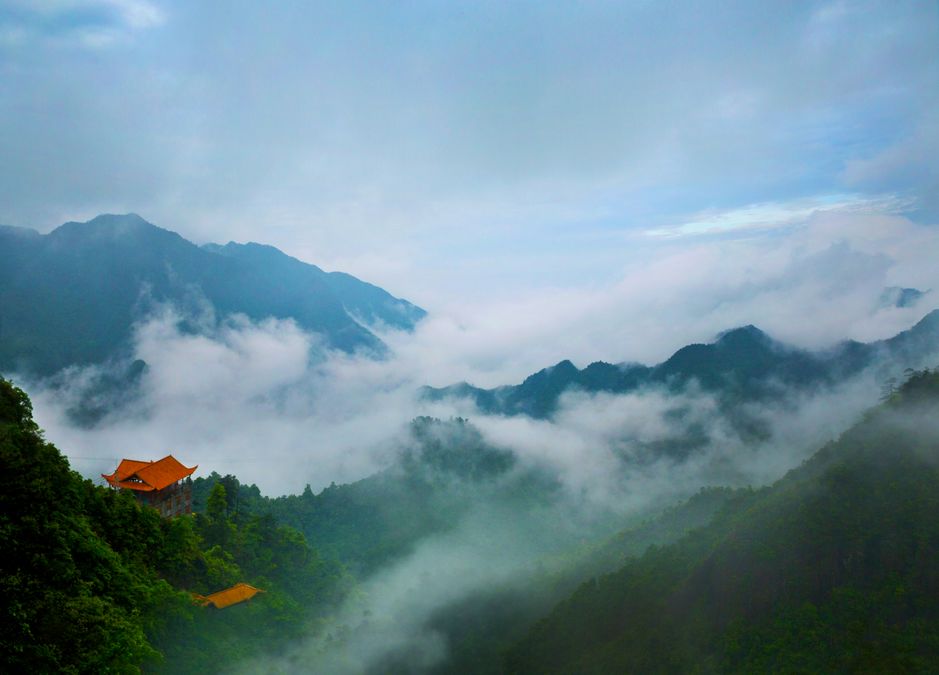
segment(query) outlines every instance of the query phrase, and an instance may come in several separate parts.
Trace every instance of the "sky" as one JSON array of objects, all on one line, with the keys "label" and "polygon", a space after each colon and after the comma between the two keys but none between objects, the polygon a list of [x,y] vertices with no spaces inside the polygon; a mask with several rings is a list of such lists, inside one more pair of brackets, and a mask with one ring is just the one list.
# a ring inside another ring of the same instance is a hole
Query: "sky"
[{"label": "sky", "polygon": [[135,212],[196,242],[261,241],[325,268],[350,272],[438,313],[515,298],[523,303],[617,287],[650,264],[710,244],[721,249],[759,238],[769,243],[811,230],[819,217],[904,218],[915,228],[939,223],[939,6],[931,2],[475,2],[471,3],[165,2],[158,0],[0,0],[0,222],[48,231],[67,220],[84,220],[102,212]]}]

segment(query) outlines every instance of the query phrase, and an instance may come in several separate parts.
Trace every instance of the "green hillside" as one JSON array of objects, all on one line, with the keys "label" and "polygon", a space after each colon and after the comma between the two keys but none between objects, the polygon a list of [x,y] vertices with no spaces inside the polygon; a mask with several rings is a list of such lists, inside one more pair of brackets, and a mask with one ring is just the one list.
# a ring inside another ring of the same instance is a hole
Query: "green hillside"
[{"label": "green hillside", "polygon": [[[256,514],[235,522],[228,512],[224,488],[219,486],[210,498],[206,513],[165,520],[153,509],[140,507],[128,494],[99,487],[70,470],[67,460],[44,439],[32,419],[30,401],[21,390],[0,379],[0,591],[0,672],[102,673],[139,671],[177,673],[221,672],[241,658],[271,653],[325,619],[352,583],[339,565],[322,559],[298,531]],[[191,593],[210,594],[239,582],[246,582],[266,591],[249,602],[222,610],[194,605]]]},{"label": "green hillside", "polygon": [[668,546],[652,549],[613,573],[592,578],[558,606],[507,653],[506,673],[572,673],[935,672],[939,662],[939,431],[939,373],[924,371],[915,373],[898,391],[840,438],[777,483],[726,509],[709,525]]},{"label": "green hillside", "polygon": [[[476,523],[527,560],[509,576],[494,574],[492,583],[434,606],[422,625],[447,641],[447,657],[429,670],[441,673],[568,673],[935,672],[939,650],[939,373],[919,370],[846,433],[772,486],[756,490],[708,489],[648,520],[605,517],[583,520],[568,509],[554,477],[522,467],[510,452],[490,446],[466,420],[415,419],[410,439],[390,468],[356,483],[272,499],[233,477],[213,475],[195,482],[196,515],[164,520],[126,495],[84,481],[36,428],[25,393],[0,380],[0,527],[6,543],[0,554],[0,621],[9,628],[0,635],[0,671],[221,673],[248,658],[286,656],[299,640],[326,634],[330,644],[349,644],[370,625],[346,626],[336,611],[357,587],[347,567],[365,581],[407,559],[423,542],[458,537],[467,522]],[[219,611],[194,605],[191,593],[208,594],[242,580],[267,591],[249,602]],[[413,657],[405,648],[386,655],[376,673],[413,673]]]}]

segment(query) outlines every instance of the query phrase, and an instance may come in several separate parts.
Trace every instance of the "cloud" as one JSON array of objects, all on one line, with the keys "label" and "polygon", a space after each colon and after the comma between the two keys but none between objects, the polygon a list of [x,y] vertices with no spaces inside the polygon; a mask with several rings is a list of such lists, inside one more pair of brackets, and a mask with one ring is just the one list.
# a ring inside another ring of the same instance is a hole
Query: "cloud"
[{"label": "cloud", "polygon": [[[80,34],[81,30],[134,34],[134,50],[101,50],[93,57],[50,47],[6,51],[3,59],[4,93],[0,100],[0,149],[19,160],[0,175],[0,222],[47,227],[102,212],[134,211],[197,240],[263,240],[325,266],[336,265],[424,302],[423,288],[465,291],[523,285],[511,257],[595,284],[616,272],[603,247],[570,246],[579,239],[673,227],[679,217],[851,192],[865,199],[900,191],[903,198],[928,198],[926,155],[898,151],[889,176],[873,167],[920,128],[927,139],[938,75],[932,57],[939,21],[930,7],[889,3],[732,4],[705,10],[694,4],[478,4],[460,9],[423,2],[376,7],[359,3],[242,4],[237,9],[206,3],[88,2],[6,10],[5,34]],[[397,258],[368,276],[378,251]],[[456,278],[454,269],[490,272]]]},{"label": "cloud", "polygon": [[810,217],[831,212],[852,213],[876,212],[884,214],[900,214],[909,208],[910,204],[893,196],[877,198],[864,198],[857,195],[826,195],[825,197],[801,199],[783,203],[762,203],[726,210],[713,210],[696,214],[688,221],[674,226],[649,230],[644,234],[654,237],[674,237],[712,235],[751,230],[775,229],[805,222]]},{"label": "cloud", "polygon": [[[268,493],[299,492],[307,481],[317,488],[363,477],[389,460],[409,420],[417,414],[477,416],[459,404],[421,404],[415,397],[422,385],[443,386],[465,380],[483,387],[517,383],[530,374],[568,357],[582,367],[593,361],[658,363],[686,344],[709,341],[722,330],[752,323],[785,342],[808,348],[825,348],[847,337],[867,341],[891,336],[915,323],[938,301],[932,292],[910,308],[884,307],[881,300],[885,287],[939,288],[933,253],[939,245],[939,232],[900,216],[842,210],[815,213],[802,223],[745,237],[698,237],[656,245],[654,258],[633,261],[618,280],[603,286],[523,294],[467,304],[427,317],[414,333],[383,334],[394,356],[381,362],[325,352],[318,340],[289,321],[250,322],[236,316],[222,321],[195,319],[203,333],[187,331],[173,310],[152,317],[135,331],[134,355],[150,364],[140,383],[140,396],[92,431],[73,428],[65,415],[101,370],[93,369],[70,373],[64,388],[35,391],[38,420],[88,476],[110,468],[114,461],[131,454],[155,458],[171,450],[204,470],[248,476]],[[604,441],[547,427],[545,438],[564,438],[573,448]],[[507,434],[526,421],[485,422],[493,434]],[[523,430],[536,438],[545,428],[536,425]],[[585,420],[592,414],[586,407],[577,414]],[[616,414],[631,420],[625,408]]]},{"label": "cloud", "polygon": [[631,237],[620,275],[607,283],[584,286],[565,285],[450,304],[445,310],[430,314],[414,336],[391,336],[389,340],[401,359],[421,364],[430,385],[441,386],[464,380],[487,387],[518,382],[530,373],[568,358],[581,367],[594,361],[659,363],[685,344],[710,341],[720,331],[752,323],[778,339],[804,348],[821,349],[847,338],[868,341],[889,337],[907,328],[936,306],[931,294],[910,308],[883,308],[879,301],[885,287],[939,288],[939,276],[931,254],[939,247],[939,231],[901,216],[849,210],[813,211],[811,216],[775,229],[727,236],[686,237],[665,241]]},{"label": "cloud", "polygon": [[75,47],[89,49],[100,49],[129,41],[135,32],[162,26],[166,20],[166,14],[154,4],[145,0],[41,0],[37,2],[24,2],[20,0],[7,0],[0,9],[0,48]]},{"label": "cloud", "polygon": [[[302,331],[291,321],[268,320],[256,324],[237,316],[222,322],[215,331],[195,335],[183,328],[182,316],[168,309],[138,326],[133,355],[148,362],[135,397],[120,406],[91,430],[73,426],[66,412],[85,395],[87,383],[109,367],[84,368],[65,375],[66,386],[35,391],[37,418],[83,473],[94,476],[123,457],[156,459],[171,451],[186,464],[199,464],[202,476],[214,470],[236,474],[250,482],[257,482],[267,494],[298,493],[308,481],[319,490],[334,480],[343,483],[366,476],[388,461],[392,446],[413,415],[414,387],[389,386],[387,381],[395,375],[372,362],[323,352],[317,337]],[[119,397],[135,393],[119,391]]]},{"label": "cloud", "polygon": [[[845,163],[844,176],[846,184],[868,189],[872,186],[884,187],[916,195],[915,209],[930,223],[939,220],[939,170],[935,158],[939,148],[939,122],[934,117],[926,120],[892,144],[878,152],[869,156],[850,159]],[[939,100],[939,95],[936,100],[926,105],[935,105]]]}]

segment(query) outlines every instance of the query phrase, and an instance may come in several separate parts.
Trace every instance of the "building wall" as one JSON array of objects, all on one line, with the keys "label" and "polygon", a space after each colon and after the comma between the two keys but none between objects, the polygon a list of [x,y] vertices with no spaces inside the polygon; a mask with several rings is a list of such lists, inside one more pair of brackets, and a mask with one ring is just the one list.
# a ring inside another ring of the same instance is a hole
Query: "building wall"
[{"label": "building wall", "polygon": [[171,517],[192,513],[192,482],[189,477],[160,491],[146,493],[136,492],[138,500],[147,505],[157,509],[163,517]]}]

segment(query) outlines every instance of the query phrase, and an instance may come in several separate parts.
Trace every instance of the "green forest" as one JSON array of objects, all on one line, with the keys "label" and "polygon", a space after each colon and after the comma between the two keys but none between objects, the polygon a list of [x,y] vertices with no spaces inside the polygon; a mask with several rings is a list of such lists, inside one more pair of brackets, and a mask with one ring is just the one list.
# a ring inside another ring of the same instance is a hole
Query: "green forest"
[{"label": "green forest", "polygon": [[[271,499],[234,476],[213,474],[193,482],[195,515],[164,519],[125,493],[97,486],[74,471],[34,422],[29,397],[10,382],[0,380],[0,523],[4,544],[0,560],[3,671],[9,672],[229,672],[251,658],[272,659],[271,671],[318,670],[316,650],[299,655],[292,647],[312,635],[333,646],[353,637],[340,610],[365,592],[364,580],[413,552],[425,540],[484,510],[492,522],[512,516],[531,529],[535,558],[525,574],[494,581],[486,591],[440,606],[427,623],[448,641],[447,657],[427,670],[435,672],[575,673],[936,672],[939,650],[939,373],[922,369],[885,393],[882,403],[841,436],[771,486],[756,489],[707,488],[685,501],[638,520],[597,524],[559,522],[551,476],[519,467],[512,453],[488,445],[468,420],[419,418],[410,424],[411,444],[391,468],[355,483]],[[207,594],[243,581],[265,591],[249,601],[221,610],[196,604],[192,594]],[[409,654],[392,654],[376,672],[414,672]]]},{"label": "green forest", "polygon": [[[341,565],[322,559],[301,534],[264,513],[236,519],[229,511],[224,485],[214,486],[203,513],[163,520],[154,509],[142,507],[128,494],[97,486],[73,471],[57,448],[45,440],[33,420],[30,401],[24,392],[6,381],[0,381],[0,529],[4,543],[0,561],[3,630],[0,640],[4,672],[218,672],[243,657],[276,647],[314,627],[351,584]],[[208,594],[244,580],[266,591],[247,603],[222,611],[195,605],[191,593]]]}]

